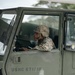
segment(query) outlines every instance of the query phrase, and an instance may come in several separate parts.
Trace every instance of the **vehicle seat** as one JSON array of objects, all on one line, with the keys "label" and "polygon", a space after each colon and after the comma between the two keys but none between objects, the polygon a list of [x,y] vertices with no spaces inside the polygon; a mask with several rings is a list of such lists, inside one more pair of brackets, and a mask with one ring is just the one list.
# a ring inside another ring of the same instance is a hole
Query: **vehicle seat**
[{"label": "vehicle seat", "polygon": [[53,41],[55,45],[56,48],[58,48],[58,35],[55,35],[53,39]]}]

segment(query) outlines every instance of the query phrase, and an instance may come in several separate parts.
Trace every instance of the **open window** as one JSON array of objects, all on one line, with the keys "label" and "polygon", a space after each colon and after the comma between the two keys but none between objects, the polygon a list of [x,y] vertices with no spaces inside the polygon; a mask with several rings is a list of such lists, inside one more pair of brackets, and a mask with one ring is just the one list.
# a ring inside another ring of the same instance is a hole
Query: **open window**
[{"label": "open window", "polygon": [[23,51],[19,49],[22,47],[27,47],[25,48],[31,47],[35,47],[35,46],[37,42],[35,41],[34,40],[34,36],[33,38],[35,28],[40,25],[47,25],[48,26],[50,30],[50,34],[49,37],[53,40],[56,47],[57,49],[58,47],[58,39],[59,25],[59,16],[47,15],[27,15],[25,14],[22,21],[19,33],[18,34],[16,37],[15,48],[14,46],[15,49],[13,50],[19,51]]}]

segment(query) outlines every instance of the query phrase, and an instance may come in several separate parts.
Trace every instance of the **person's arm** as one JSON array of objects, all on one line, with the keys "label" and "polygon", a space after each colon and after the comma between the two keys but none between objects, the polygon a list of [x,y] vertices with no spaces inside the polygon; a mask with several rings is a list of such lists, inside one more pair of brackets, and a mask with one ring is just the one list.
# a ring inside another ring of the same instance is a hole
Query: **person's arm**
[{"label": "person's arm", "polygon": [[44,43],[40,44],[39,46],[35,46],[34,49],[41,51],[51,51],[53,49],[54,45],[53,41],[50,39],[46,39]]}]

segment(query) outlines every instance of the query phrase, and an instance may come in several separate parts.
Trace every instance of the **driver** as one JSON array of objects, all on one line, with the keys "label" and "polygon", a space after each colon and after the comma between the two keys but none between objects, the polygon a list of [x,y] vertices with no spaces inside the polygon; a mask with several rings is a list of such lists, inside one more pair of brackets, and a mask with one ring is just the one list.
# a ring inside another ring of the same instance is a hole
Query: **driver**
[{"label": "driver", "polygon": [[[34,32],[34,40],[38,42],[36,46],[33,48],[31,49],[42,51],[51,51],[55,46],[51,38],[49,38],[49,28],[48,27],[44,25],[39,25],[41,26],[38,26]],[[24,51],[25,49],[25,51],[29,49],[25,48],[23,48]]]}]

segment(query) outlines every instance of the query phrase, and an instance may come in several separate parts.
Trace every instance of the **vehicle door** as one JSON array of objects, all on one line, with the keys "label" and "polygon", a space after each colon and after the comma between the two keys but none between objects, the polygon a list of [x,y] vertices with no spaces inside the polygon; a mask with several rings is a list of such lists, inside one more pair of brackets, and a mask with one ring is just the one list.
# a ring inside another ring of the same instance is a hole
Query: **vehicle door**
[{"label": "vehicle door", "polygon": [[[62,31],[61,26],[62,22],[60,21],[62,20],[61,13],[59,12],[55,12],[54,10],[54,12],[46,10],[28,9],[30,10],[26,9],[28,10],[24,10],[20,18],[18,25],[18,30],[17,28],[16,33],[13,39],[12,38],[13,42],[12,45],[10,49],[9,55],[6,56],[8,56],[5,62],[4,67],[4,75],[61,75],[61,68],[62,62],[61,64],[62,58],[60,44],[62,43],[57,41],[61,41],[62,37],[58,35],[61,35]],[[35,46],[37,43],[37,41],[34,41],[34,36],[33,38],[35,28],[39,25],[47,25],[49,27],[50,31],[50,36],[49,36],[54,42],[56,47],[50,52],[45,52],[32,49],[31,49],[31,47],[35,47]],[[25,47],[26,48],[30,48],[28,51],[24,51],[21,49]],[[60,40],[57,39],[60,38]]]},{"label": "vehicle door", "polygon": [[64,31],[65,29],[64,36],[64,40],[65,42],[64,43],[65,45],[63,53],[63,75],[75,75],[75,12],[73,15],[73,11],[71,15],[71,13],[66,14],[65,17],[66,18],[65,21],[65,26]]}]

